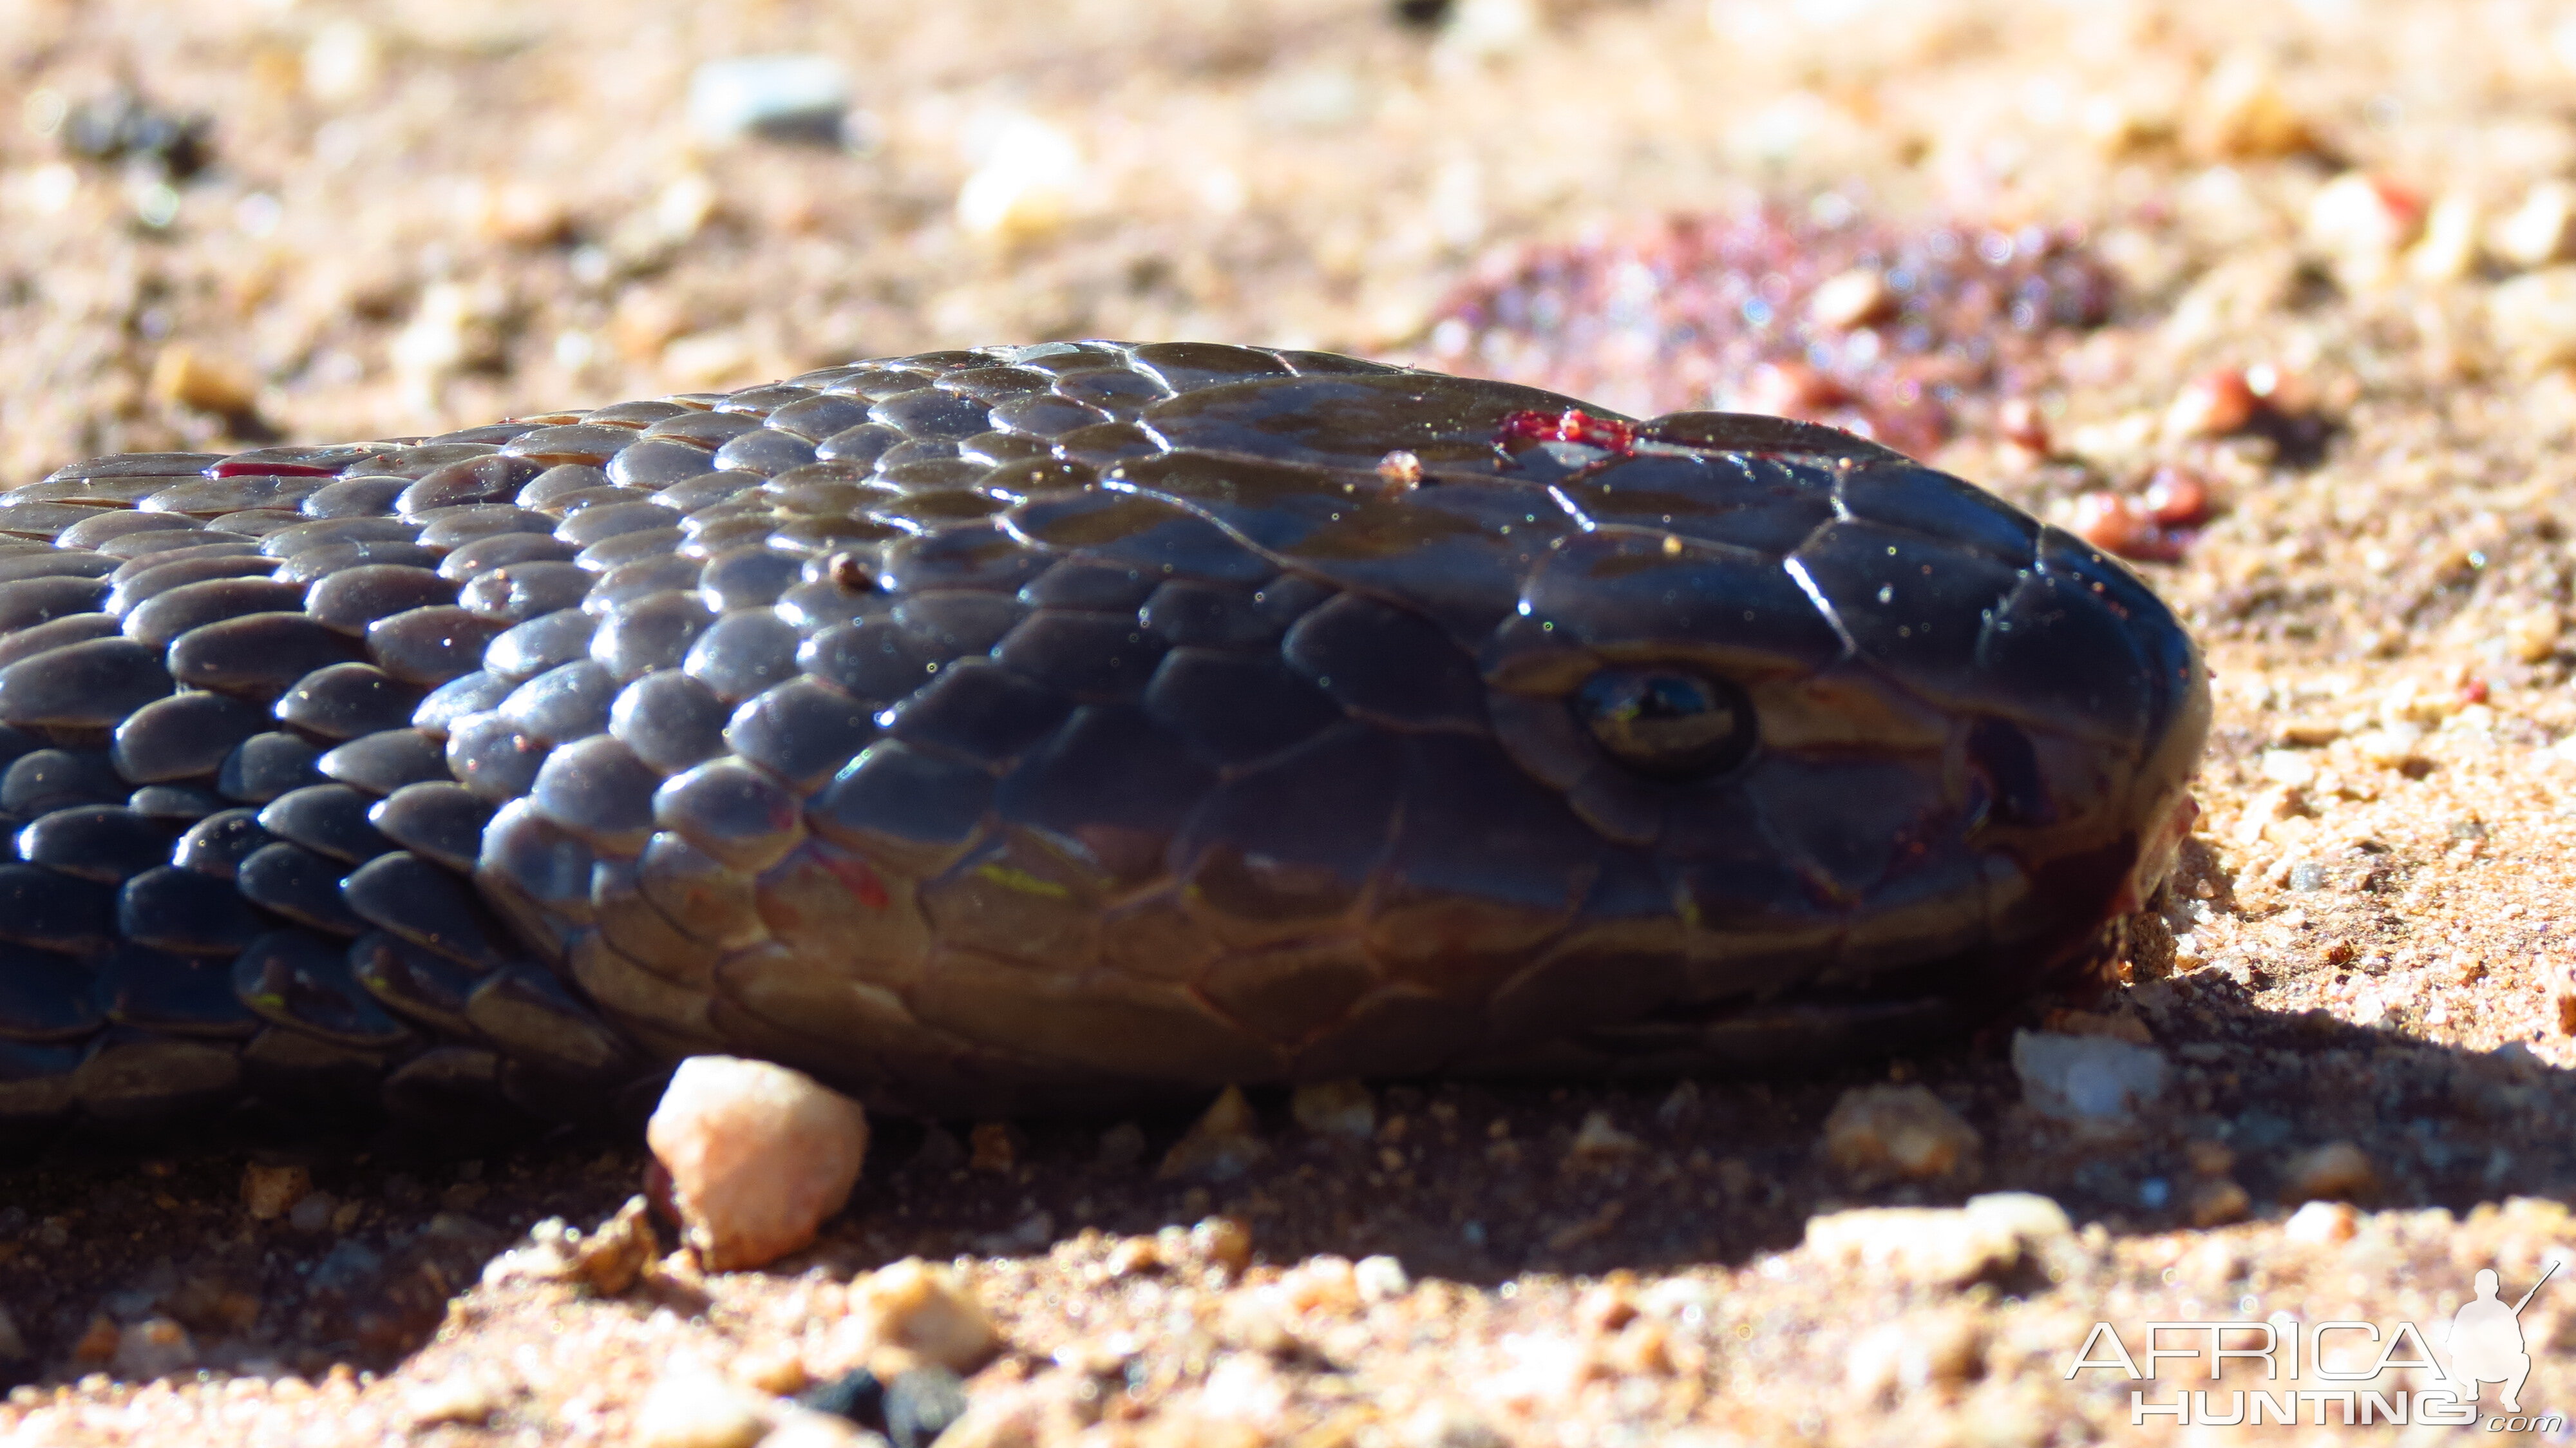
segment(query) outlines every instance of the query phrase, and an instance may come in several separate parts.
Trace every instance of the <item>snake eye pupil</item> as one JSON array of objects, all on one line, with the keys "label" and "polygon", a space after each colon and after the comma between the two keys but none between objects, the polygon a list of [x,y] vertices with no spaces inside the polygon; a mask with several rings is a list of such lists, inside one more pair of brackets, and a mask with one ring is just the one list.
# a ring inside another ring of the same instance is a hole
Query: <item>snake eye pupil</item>
[{"label": "snake eye pupil", "polygon": [[1574,694],[1571,707],[1596,740],[1615,758],[1641,772],[1664,776],[1700,776],[1733,767],[1749,755],[1756,739],[1754,710],[1746,691],[1730,682],[1670,668],[1613,668],[1594,673]]}]

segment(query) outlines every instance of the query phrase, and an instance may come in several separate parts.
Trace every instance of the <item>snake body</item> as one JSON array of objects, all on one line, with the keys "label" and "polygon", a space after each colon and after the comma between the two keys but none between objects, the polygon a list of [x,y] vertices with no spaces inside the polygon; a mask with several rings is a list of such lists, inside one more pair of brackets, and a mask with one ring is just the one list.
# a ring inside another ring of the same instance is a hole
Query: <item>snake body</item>
[{"label": "snake body", "polygon": [[0,495],[0,812],[0,1134],[169,1122],[225,1110],[573,1113],[682,1054],[719,1050],[794,1063],[877,1103],[942,1115],[1085,1109],[1219,1085],[1444,1072],[1754,1071],[1900,1048],[1964,1029],[2081,961],[2168,859],[2209,712],[2203,666],[2176,618],[2120,564],[1967,484],[1833,429],[1711,412],[1630,423],[1549,393],[1308,353],[1193,344],[1054,343],[872,360],[730,394],[690,394],[383,443],[100,458]]}]

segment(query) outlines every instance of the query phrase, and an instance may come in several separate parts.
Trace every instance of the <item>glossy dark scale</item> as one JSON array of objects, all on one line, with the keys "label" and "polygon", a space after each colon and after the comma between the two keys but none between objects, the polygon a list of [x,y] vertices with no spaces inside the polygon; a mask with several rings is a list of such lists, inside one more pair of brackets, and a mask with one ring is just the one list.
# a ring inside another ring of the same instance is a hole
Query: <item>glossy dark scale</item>
[{"label": "glossy dark scale", "polygon": [[582,1110],[682,1052],[716,1049],[786,1059],[889,1105],[953,1114],[1077,1108],[1243,1082],[1443,1071],[1753,1070],[1897,1047],[1962,1028],[2080,958],[2162,867],[2207,718],[2201,664],[2169,612],[2117,564],[1966,485],[1829,429],[1708,413],[1549,430],[1568,398],[1309,353],[1087,343],[947,353],[838,367],[734,395],[687,395],[395,443],[98,459],[0,496],[0,1131],[155,1122],[256,1102],[292,1121],[366,1101],[415,1119],[501,1099],[542,1117]]}]

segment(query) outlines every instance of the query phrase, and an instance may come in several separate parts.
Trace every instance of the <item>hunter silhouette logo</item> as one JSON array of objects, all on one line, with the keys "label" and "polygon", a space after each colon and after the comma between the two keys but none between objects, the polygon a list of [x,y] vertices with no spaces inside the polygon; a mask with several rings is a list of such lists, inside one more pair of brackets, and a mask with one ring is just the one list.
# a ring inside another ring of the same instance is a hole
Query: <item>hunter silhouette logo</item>
[{"label": "hunter silhouette logo", "polygon": [[[2474,1295],[2428,1333],[2410,1321],[2307,1320],[2286,1309],[2264,1318],[2227,1321],[2157,1321],[2131,1325],[2128,1339],[2110,1322],[2096,1322],[2063,1373],[2069,1381],[2089,1373],[2111,1373],[2128,1380],[2132,1427],[2161,1417],[2176,1426],[2342,1425],[2482,1426],[2489,1432],[2562,1434],[2569,1420],[2556,1412],[2525,1413],[2520,1399],[2532,1369],[2521,1316],[2566,1260],[2554,1252],[2527,1292],[2507,1303],[2498,1271],[2484,1268],[2474,1275]],[[2497,1409],[2486,1409],[2479,1400],[2489,1384],[2498,1386]]]},{"label": "hunter silhouette logo", "polygon": [[2453,1378],[2469,1392],[2468,1401],[2475,1404],[2486,1383],[2502,1384],[2502,1407],[2509,1413],[2520,1413],[2519,1395],[2532,1366],[2525,1348],[2519,1319],[2522,1311],[2558,1268],[2553,1260],[2529,1290],[2509,1308],[2499,1298],[2500,1275],[2492,1269],[2481,1269],[2475,1276],[2475,1298],[2461,1306],[2453,1318],[2448,1343]]}]

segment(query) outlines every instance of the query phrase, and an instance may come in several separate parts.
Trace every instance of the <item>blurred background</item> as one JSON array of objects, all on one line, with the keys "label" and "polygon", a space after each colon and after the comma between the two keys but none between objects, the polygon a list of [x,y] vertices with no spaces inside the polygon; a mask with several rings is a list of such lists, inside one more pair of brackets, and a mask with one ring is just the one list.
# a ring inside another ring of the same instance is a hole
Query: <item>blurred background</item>
[{"label": "blurred background", "polygon": [[[2056,363],[2002,377],[1985,356],[1893,384],[1816,382],[1797,362],[1855,374],[1906,345],[1900,326],[1849,352],[1848,333],[1926,319],[1859,280],[1809,306],[1811,288],[1924,246],[1868,225],[1958,224],[1927,256],[2001,265],[1996,292],[1913,339],[1936,354],[2038,290],[2024,333],[2160,314],[2217,270],[2193,325],[2262,309],[2297,271],[2312,194],[2349,169],[2398,178],[2413,214],[2349,221],[2419,234],[2445,197],[2474,208],[2461,271],[2493,267],[2477,236],[2576,160],[2565,109],[2576,31],[2535,4],[2379,4],[1973,3],[1951,0],[962,0],[950,4],[507,0],[0,0],[0,472],[24,477],[83,454],[241,439],[395,435],[658,392],[735,386],[866,353],[1079,336],[1186,337],[1336,348],[1550,381],[1632,410],[1734,402],[1846,417],[1922,449],[1984,426],[1984,416],[1901,416],[1923,389],[2002,387],[2061,414]],[[1662,216],[1735,217],[1759,197],[1780,208],[1751,233],[1637,239]],[[2079,413],[2119,414],[2126,356],[2094,366]],[[2332,338],[2285,341],[2303,376]]]}]

